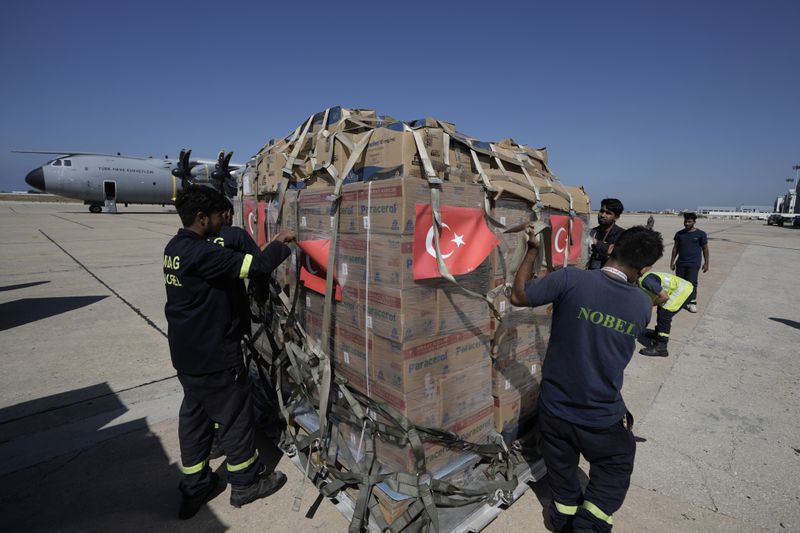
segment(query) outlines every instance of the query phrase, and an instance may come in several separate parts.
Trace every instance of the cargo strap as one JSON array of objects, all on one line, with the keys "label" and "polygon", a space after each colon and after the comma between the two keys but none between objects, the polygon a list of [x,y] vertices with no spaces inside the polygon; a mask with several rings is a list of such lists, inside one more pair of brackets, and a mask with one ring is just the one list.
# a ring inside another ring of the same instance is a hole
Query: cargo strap
[{"label": "cargo strap", "polygon": [[288,157],[287,161],[282,170],[284,175],[291,175],[293,170],[294,165],[298,155],[302,148],[305,144],[308,132],[313,121],[314,115],[313,115],[308,118],[303,127],[302,131],[297,138],[297,134],[300,127],[299,125],[292,138],[292,142],[296,139],[292,152]]},{"label": "cargo strap", "polygon": [[[520,459],[510,454],[500,438],[500,443],[478,445],[461,440],[457,435],[440,429],[416,427],[400,412],[391,406],[368,397],[349,387],[345,379],[336,376],[331,385],[335,392],[330,409],[330,420],[347,424],[362,431],[363,457],[353,457],[338,431],[338,424],[328,424],[328,435],[318,430],[303,438],[287,430],[301,464],[308,472],[308,476],[325,496],[332,496],[349,485],[360,489],[350,530],[354,532],[365,530],[370,517],[385,531],[439,530],[436,506],[449,507],[478,502],[493,502],[509,498],[517,483],[513,470]],[[271,370],[281,412],[287,420],[291,420],[291,414],[311,401],[312,395],[303,384],[310,380],[317,382],[321,374],[315,367],[322,362],[295,341],[288,340],[281,349],[273,347],[274,338],[269,342],[275,356]],[[493,477],[479,487],[465,488],[431,478],[427,473],[424,448],[426,442],[439,444],[450,449],[472,451],[493,465],[490,471]],[[380,474],[375,456],[375,441],[377,437],[400,446],[410,446],[414,456],[416,473],[393,472]],[[415,500],[402,515],[389,525],[384,518],[371,488],[384,481],[393,489],[409,495]],[[288,401],[284,401],[282,370],[295,384],[295,389]],[[297,296],[296,290],[293,302],[283,292],[278,295],[281,304],[291,315]],[[350,471],[339,471],[336,462],[338,455],[347,459]],[[294,323],[293,328],[307,339],[299,324]],[[285,331],[287,339],[297,332]],[[256,350],[250,341],[247,348]],[[270,338],[272,334],[258,328]],[[294,502],[303,496],[299,492]],[[254,359],[263,363],[262,358]],[[494,479],[495,474],[502,478]]]},{"label": "cargo strap", "polygon": [[404,130],[412,132],[419,157],[423,164],[424,173],[428,183],[430,192],[432,217],[435,228],[433,234],[434,249],[436,253],[437,264],[440,275],[455,285],[463,292],[470,296],[484,300],[496,318],[500,320],[500,314],[496,309],[492,300],[486,295],[468,289],[460,284],[450,272],[444,262],[440,247],[440,236],[442,225],[440,198],[442,180],[437,176],[429,157],[419,130],[415,130],[404,124]]}]

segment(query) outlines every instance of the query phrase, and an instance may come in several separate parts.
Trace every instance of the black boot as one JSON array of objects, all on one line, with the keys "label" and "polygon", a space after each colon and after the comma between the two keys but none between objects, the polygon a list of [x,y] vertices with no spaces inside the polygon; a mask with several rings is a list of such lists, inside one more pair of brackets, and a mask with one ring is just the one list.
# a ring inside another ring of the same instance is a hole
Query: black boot
[{"label": "black boot", "polygon": [[219,437],[219,430],[214,430],[213,438],[210,452],[209,453],[209,459],[216,459],[224,455],[224,451],[221,445]]},{"label": "black boot", "polygon": [[264,471],[257,476],[255,481],[248,485],[232,485],[231,489],[230,504],[234,507],[239,508],[258,499],[266,497],[278,491],[287,482],[287,476],[278,470],[268,473]]},{"label": "black boot", "polygon": [[669,355],[667,347],[667,343],[661,342],[656,342],[653,346],[641,349],[639,353],[646,356],[657,357],[666,357]]},{"label": "black boot", "polygon": [[195,516],[202,506],[204,504],[212,499],[220,493],[218,489],[220,484],[218,475],[213,472],[210,474],[211,480],[208,486],[201,492],[191,497],[183,496],[180,507],[178,516],[180,520],[186,520]]}]

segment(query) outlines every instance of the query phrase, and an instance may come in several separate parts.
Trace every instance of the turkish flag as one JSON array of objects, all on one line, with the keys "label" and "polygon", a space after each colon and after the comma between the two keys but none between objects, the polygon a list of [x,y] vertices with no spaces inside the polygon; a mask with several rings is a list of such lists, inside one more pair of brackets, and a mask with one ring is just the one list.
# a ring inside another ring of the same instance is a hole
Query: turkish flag
[{"label": "turkish flag", "polygon": [[266,211],[267,203],[264,201],[259,201],[257,209],[257,234],[255,238],[258,245],[262,246],[266,244],[268,238],[266,228]]},{"label": "turkish flag", "polygon": [[[300,279],[307,288],[324,295],[326,292],[326,280],[327,276],[326,271],[328,263],[330,244],[330,240],[305,240],[297,243],[303,253],[301,258]],[[334,296],[336,301],[341,301],[341,286],[334,280]]]},{"label": "turkish flag", "polygon": [[[550,250],[553,266],[563,265],[566,258],[568,264],[576,264],[580,259],[582,249],[583,231],[583,224],[580,218],[574,217],[572,221],[571,243],[568,239],[570,234],[569,229],[569,223],[570,217],[565,215],[550,215],[550,224],[552,229],[551,246]],[[568,257],[566,257],[567,247],[569,251]]]},{"label": "turkish flag", "polygon": [[244,228],[249,234],[249,235],[255,239],[255,230],[257,218],[257,201],[250,199],[244,200],[243,213],[243,222]]},{"label": "turkish flag", "polygon": [[[439,237],[441,256],[449,272],[454,275],[464,274],[472,271],[480,265],[499,242],[494,233],[486,226],[481,209],[456,207],[441,205],[442,230]],[[434,226],[431,206],[427,204],[416,204],[416,214],[413,247],[413,276],[415,280],[430,278],[441,277],[438,268],[434,240]]]}]

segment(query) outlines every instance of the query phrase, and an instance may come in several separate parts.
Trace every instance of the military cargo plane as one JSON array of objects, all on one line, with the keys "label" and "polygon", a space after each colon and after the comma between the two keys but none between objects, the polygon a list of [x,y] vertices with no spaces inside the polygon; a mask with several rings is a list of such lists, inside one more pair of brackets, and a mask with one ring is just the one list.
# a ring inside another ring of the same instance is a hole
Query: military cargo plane
[{"label": "military cargo plane", "polygon": [[91,213],[100,213],[104,205],[110,212],[116,212],[116,203],[131,204],[167,204],[173,202],[178,192],[190,184],[200,184],[214,187],[230,196],[236,195],[236,174],[245,166],[229,162],[233,153],[220,152],[217,160],[191,160],[191,150],[181,150],[178,160],[162,159],[79,152],[29,151],[14,151],[20,153],[60,155],[28,173],[25,179],[27,184],[41,191],[84,201]]}]

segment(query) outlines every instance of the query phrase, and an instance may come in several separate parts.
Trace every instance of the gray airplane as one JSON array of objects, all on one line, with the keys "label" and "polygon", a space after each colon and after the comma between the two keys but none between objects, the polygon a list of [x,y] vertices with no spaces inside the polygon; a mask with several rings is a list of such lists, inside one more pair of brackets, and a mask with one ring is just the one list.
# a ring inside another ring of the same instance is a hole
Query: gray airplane
[{"label": "gray airplane", "polygon": [[191,150],[181,150],[178,160],[162,159],[78,152],[20,151],[14,152],[57,155],[61,156],[29,172],[25,179],[26,183],[41,191],[84,201],[91,213],[100,213],[104,205],[110,212],[116,212],[116,203],[131,204],[156,204],[165,205],[173,202],[178,192],[190,184],[200,184],[214,187],[230,196],[236,195],[236,175],[243,166],[229,162],[233,153],[220,152],[217,161],[205,160],[191,160]]}]

